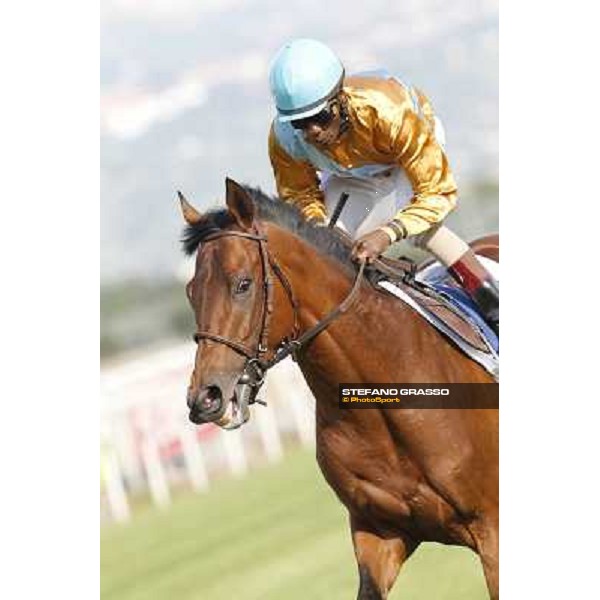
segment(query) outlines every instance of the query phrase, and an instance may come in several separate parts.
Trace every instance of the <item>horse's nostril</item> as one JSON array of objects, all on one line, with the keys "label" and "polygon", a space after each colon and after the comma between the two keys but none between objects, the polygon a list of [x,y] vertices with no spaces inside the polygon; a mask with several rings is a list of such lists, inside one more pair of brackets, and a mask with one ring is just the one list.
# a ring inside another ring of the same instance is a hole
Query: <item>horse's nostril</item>
[{"label": "horse's nostril", "polygon": [[223,399],[223,395],[219,386],[215,385],[210,385],[206,391],[206,395],[201,400],[201,410],[208,412],[212,412],[221,408],[221,400]]},{"label": "horse's nostril", "polygon": [[221,407],[222,403],[222,393],[220,387],[216,385],[211,385],[201,388],[197,393],[193,393],[191,389],[188,390],[187,399],[187,404],[189,409],[198,411],[202,413],[210,413],[218,411]]}]

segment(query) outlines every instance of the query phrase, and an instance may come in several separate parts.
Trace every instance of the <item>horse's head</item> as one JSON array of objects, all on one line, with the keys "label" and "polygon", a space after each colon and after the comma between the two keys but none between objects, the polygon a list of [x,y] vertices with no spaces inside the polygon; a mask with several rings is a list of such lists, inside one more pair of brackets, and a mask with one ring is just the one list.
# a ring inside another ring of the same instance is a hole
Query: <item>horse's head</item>
[{"label": "horse's head", "polygon": [[256,208],[252,199],[244,189],[232,180],[226,179],[226,197],[227,211],[202,215],[179,194],[184,218],[187,223],[186,238],[194,240],[192,247],[198,246],[196,257],[195,274],[186,287],[187,296],[195,315],[197,330],[195,338],[198,345],[194,367],[187,393],[187,403],[190,410],[190,420],[195,423],[213,422],[226,429],[234,429],[249,419],[249,405],[254,401],[262,380],[263,374],[257,359],[264,350],[268,325],[268,314],[272,304],[266,241],[255,218]]}]

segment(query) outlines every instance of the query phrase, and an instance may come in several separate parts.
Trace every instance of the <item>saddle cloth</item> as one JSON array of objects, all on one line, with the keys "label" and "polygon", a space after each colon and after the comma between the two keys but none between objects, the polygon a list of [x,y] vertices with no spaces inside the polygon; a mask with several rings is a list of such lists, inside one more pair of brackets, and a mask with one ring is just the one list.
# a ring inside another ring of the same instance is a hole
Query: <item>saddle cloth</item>
[{"label": "saddle cloth", "polygon": [[[499,379],[499,339],[479,313],[476,305],[465,291],[457,285],[444,267],[438,263],[434,263],[417,272],[414,279],[392,279],[378,280],[377,285],[400,299],[411,307],[457,346],[468,356],[482,366],[497,380]],[[498,281],[498,263],[484,257],[477,257]]]}]

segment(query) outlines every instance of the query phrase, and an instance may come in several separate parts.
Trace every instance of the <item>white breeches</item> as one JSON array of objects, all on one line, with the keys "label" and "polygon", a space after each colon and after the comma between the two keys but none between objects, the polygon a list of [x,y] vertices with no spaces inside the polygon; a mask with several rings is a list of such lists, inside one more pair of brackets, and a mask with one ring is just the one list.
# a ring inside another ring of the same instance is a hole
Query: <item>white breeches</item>
[{"label": "white breeches", "polygon": [[[409,203],[413,195],[413,188],[404,170],[399,167],[391,167],[384,174],[366,178],[359,178],[328,173],[324,173],[322,177],[322,187],[328,214],[332,214],[342,193],[348,193],[349,197],[337,223],[339,227],[345,230],[355,239],[390,221],[397,212]],[[441,121],[435,116],[435,135],[440,144],[444,146],[445,134]]]},{"label": "white breeches", "polygon": [[322,183],[328,215],[332,215],[342,193],[346,192],[349,196],[344,208],[337,222],[337,226],[345,230],[355,239],[390,221],[393,216],[403,207],[410,202],[413,195],[413,189],[403,169],[392,167],[382,175],[365,178],[348,177],[331,174],[325,177]]}]

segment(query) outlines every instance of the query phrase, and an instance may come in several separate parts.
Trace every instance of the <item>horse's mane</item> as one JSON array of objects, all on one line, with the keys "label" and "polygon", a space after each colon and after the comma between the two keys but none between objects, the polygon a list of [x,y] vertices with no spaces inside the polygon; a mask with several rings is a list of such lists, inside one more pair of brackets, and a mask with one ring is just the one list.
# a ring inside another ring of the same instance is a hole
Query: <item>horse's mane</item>
[{"label": "horse's mane", "polygon": [[[247,185],[243,185],[244,190],[251,196],[257,209],[259,219],[276,224],[307,241],[322,253],[337,259],[347,266],[351,266],[350,248],[345,245],[334,231],[326,227],[315,226],[305,220],[299,210],[295,206],[276,197],[269,196],[259,189]],[[183,233],[182,241],[184,253],[189,256],[195,253],[198,247],[207,236],[217,231],[222,230],[233,224],[233,220],[226,208],[216,208],[204,213],[201,221],[196,224],[186,226]]]}]

